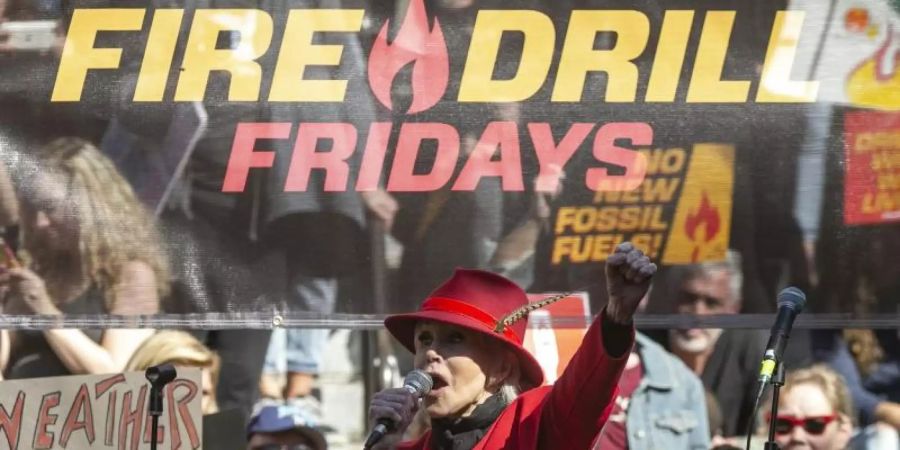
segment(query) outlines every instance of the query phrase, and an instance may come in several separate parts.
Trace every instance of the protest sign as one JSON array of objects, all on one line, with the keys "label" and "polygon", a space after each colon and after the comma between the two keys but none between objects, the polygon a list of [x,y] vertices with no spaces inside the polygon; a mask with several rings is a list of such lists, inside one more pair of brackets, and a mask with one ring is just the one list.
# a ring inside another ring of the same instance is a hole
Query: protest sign
[{"label": "protest sign", "polygon": [[845,182],[844,211],[845,223],[849,225],[857,225],[900,221],[900,113],[894,113],[867,111],[853,111],[845,114]]},{"label": "protest sign", "polygon": [[[0,382],[0,449],[9,450],[105,449],[128,450],[149,449],[151,433],[151,421],[147,411],[150,386],[143,373],[131,372],[111,375],[86,375],[44,378]],[[196,369],[179,369],[178,377],[164,388],[164,413],[159,419],[158,450],[194,450],[202,448],[202,425],[200,405],[202,391],[200,371]]]}]

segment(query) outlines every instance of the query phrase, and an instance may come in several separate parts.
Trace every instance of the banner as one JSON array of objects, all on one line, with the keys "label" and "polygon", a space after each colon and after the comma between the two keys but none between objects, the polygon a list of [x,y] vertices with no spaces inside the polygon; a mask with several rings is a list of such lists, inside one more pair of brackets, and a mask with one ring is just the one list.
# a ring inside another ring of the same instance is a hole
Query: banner
[{"label": "banner", "polygon": [[[5,248],[0,264],[18,278],[35,282],[0,285],[1,323],[6,328],[185,326],[213,329],[281,326],[378,326],[384,315],[411,310],[458,266],[501,272],[531,291],[590,291],[593,310],[604,303],[602,263],[617,243],[631,239],[663,268],[723,260],[729,249],[741,255],[744,288],[743,313],[772,312],[774,295],[788,283],[815,294],[822,273],[842,272],[836,257],[814,262],[816,244],[851,246],[861,237],[833,226],[880,223],[887,228],[874,241],[890,242],[896,201],[887,164],[892,149],[863,150],[864,133],[893,133],[894,119],[879,113],[897,109],[897,2],[688,0],[671,3],[617,0],[599,5],[566,2],[324,1],[133,0],[125,3],[102,0],[3,1],[0,13],[0,227]],[[843,129],[820,114],[835,102],[860,108]],[[843,160],[846,142],[846,184],[808,161]],[[853,311],[851,299],[818,312],[864,316],[877,310]],[[895,302],[900,286],[875,287],[880,305]],[[662,284],[655,291],[661,302],[674,302]],[[895,279],[886,264],[874,278]],[[673,305],[653,305],[653,310],[670,311]]]},{"label": "banner", "polygon": [[[0,447],[8,450],[41,449],[108,449],[133,450],[150,448],[151,422],[147,412],[150,386],[143,373],[132,372],[115,375],[90,375],[31,379],[26,381],[3,381],[0,385]],[[179,376],[164,388],[164,413],[159,418],[158,450],[202,449],[202,420],[200,405],[202,389],[199,369],[178,369]]]},{"label": "banner", "polygon": [[845,114],[845,149],[846,153],[845,198],[844,206],[845,222],[849,225],[857,225],[900,221],[900,114],[863,111],[856,111]]}]

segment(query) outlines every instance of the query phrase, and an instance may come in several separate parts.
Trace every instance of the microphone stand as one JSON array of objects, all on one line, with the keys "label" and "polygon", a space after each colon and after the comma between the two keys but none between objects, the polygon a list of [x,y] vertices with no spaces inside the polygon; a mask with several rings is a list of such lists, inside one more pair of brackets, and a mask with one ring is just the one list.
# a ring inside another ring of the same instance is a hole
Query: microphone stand
[{"label": "microphone stand", "polygon": [[159,418],[163,413],[163,390],[166,385],[177,377],[177,372],[173,365],[169,364],[162,364],[162,365],[150,367],[145,371],[145,376],[151,385],[148,406],[148,413],[151,419],[151,435],[150,450],[157,450],[159,425],[158,422]]},{"label": "microphone stand", "polygon": [[764,444],[764,450],[780,450],[780,448],[774,439],[775,437],[775,425],[777,418],[779,399],[779,393],[780,389],[785,383],[784,362],[779,362],[776,367],[775,373],[771,383],[773,387],[773,392],[769,423],[768,441]]}]

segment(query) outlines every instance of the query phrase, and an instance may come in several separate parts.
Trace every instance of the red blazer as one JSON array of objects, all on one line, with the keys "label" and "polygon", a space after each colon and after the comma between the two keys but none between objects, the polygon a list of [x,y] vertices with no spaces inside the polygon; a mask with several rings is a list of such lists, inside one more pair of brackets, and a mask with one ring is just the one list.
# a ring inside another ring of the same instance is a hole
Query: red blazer
[{"label": "red blazer", "polygon": [[[583,342],[562,374],[553,386],[544,386],[524,392],[504,410],[473,450],[493,450],[497,449],[536,450],[564,449],[569,450],[588,450],[605,423],[616,396],[618,381],[630,352],[626,351],[620,358],[614,358],[607,354],[602,339],[602,314],[596,318],[584,337]],[[397,448],[404,450],[428,450],[430,437],[430,431],[417,440],[399,444]],[[629,339],[633,344],[634,332],[632,327]]]}]

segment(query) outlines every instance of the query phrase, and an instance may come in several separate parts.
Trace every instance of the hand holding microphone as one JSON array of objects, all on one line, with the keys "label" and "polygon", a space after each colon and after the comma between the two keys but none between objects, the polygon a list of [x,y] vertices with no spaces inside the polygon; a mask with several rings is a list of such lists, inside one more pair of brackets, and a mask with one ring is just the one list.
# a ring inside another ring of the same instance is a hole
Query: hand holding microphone
[{"label": "hand holding microphone", "polygon": [[410,424],[418,408],[418,399],[431,390],[433,383],[430,375],[421,370],[414,370],[405,377],[403,387],[383,390],[374,395],[369,408],[369,418],[375,425],[366,442],[364,448],[371,449],[385,436],[402,433]]}]

